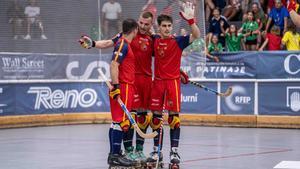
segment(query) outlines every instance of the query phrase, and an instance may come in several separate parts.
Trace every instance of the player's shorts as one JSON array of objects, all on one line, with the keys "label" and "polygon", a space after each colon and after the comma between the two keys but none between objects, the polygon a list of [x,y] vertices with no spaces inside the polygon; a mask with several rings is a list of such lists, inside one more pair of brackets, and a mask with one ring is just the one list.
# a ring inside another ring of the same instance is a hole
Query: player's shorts
[{"label": "player's shorts", "polygon": [[[180,86],[180,79],[178,78],[179,79],[165,80],[159,80],[155,79],[153,82],[152,86],[150,104],[150,110],[155,111],[162,111],[164,106],[165,105],[165,110],[173,111],[176,112],[180,112],[181,105],[180,104],[181,93]],[[163,104],[164,100],[165,104]]]},{"label": "player's shorts", "polygon": [[133,109],[145,109],[145,110],[149,109],[149,104],[151,93],[152,77],[150,76],[140,75],[136,74],[135,77],[135,92],[134,96]]},{"label": "player's shorts", "polygon": [[[121,83],[120,86],[120,90],[121,94],[120,95],[121,99],[125,105],[128,110],[131,111],[132,107],[134,91],[134,86],[133,84]],[[112,120],[113,122],[117,122],[118,123],[123,121],[127,118],[126,114],[122,109],[117,100],[113,99],[110,97],[109,96],[110,100],[110,104]]]}]

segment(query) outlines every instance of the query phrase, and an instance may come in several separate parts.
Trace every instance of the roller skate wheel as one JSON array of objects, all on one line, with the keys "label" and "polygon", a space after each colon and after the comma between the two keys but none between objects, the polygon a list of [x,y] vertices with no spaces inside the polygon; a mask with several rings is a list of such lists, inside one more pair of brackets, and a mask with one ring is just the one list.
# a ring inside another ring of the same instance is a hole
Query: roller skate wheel
[{"label": "roller skate wheel", "polygon": [[169,169],[179,169],[179,165],[177,164],[169,164]]}]

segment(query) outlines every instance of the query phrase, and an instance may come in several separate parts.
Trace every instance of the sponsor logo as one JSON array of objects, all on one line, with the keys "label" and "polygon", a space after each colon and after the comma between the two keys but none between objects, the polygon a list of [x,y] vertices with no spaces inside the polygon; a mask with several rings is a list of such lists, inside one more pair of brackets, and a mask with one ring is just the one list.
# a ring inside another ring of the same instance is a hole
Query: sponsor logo
[{"label": "sponsor logo", "polygon": [[195,95],[189,95],[183,96],[185,95],[181,94],[181,102],[186,103],[194,103],[198,102],[198,93],[193,94]]},{"label": "sponsor logo", "polygon": [[[300,55],[292,54],[290,55],[289,55],[285,58],[284,63],[284,68],[286,72],[292,75],[296,75],[296,74],[300,73]],[[298,67],[296,68],[291,66],[292,61],[293,62],[296,62],[297,59],[298,63],[293,65],[298,65]]]},{"label": "sponsor logo", "polygon": [[246,74],[246,65],[245,67],[244,63],[234,62],[217,62],[219,63],[213,62],[208,62],[207,61],[206,66],[201,66],[197,67],[197,71],[199,72],[210,73],[233,73]]},{"label": "sponsor logo", "polygon": [[80,91],[74,89],[70,90],[65,90],[65,91],[57,89],[57,90],[52,91],[50,87],[44,86],[40,86],[42,87],[30,87],[30,89],[26,92],[30,94],[35,94],[36,96],[34,107],[37,110],[42,108],[43,107],[46,109],[70,108],[76,108],[79,106],[83,108],[87,108],[92,106],[96,103],[97,106],[101,106],[103,104],[99,103],[101,102],[97,103],[97,94],[95,90],[90,88],[87,88]]},{"label": "sponsor logo", "polygon": [[39,60],[35,58],[36,59],[30,59],[26,57],[3,57],[1,58],[3,65],[2,69],[7,72],[13,72],[30,71],[43,71],[45,64],[44,65],[44,60]]},{"label": "sponsor logo", "polygon": [[233,91],[231,95],[225,98],[225,102],[228,107],[233,111],[238,111],[242,110],[243,106],[243,105],[247,105],[251,104],[252,98],[248,95],[247,94],[246,89],[244,87],[237,85],[235,86],[233,86]]},{"label": "sponsor logo", "polygon": [[292,111],[297,112],[300,110],[300,87],[296,86],[293,87],[289,86],[288,88],[287,86],[286,97],[287,97],[286,106],[290,108]]},{"label": "sponsor logo", "polygon": [[[94,61],[92,62],[88,65],[83,73],[84,74],[79,75],[75,75],[74,71],[78,71],[83,67],[79,67],[79,61],[73,61],[68,64],[66,70],[66,75],[68,79],[81,79],[85,80],[91,78],[92,74],[94,70],[97,70],[100,68],[105,71],[102,72],[104,73],[106,77],[110,77],[109,70],[109,66],[110,66],[107,62],[103,61]],[[99,71],[95,71],[97,72]],[[99,78],[98,76],[97,78]]]}]

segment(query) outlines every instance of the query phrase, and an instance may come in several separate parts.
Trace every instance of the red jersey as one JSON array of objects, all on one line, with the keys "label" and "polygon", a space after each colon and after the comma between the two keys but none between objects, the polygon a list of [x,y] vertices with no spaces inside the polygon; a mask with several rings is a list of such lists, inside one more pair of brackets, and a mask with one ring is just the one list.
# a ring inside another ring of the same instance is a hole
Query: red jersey
[{"label": "red jersey", "polygon": [[160,38],[157,34],[154,38],[154,44],[155,66],[155,78],[158,79],[175,79],[180,77],[180,70],[181,58],[183,49],[187,47],[189,44],[189,36],[177,36],[175,37],[173,36],[169,38],[164,39]]},{"label": "red jersey", "polygon": [[119,67],[119,81],[120,83],[124,83],[133,84],[135,79],[135,57],[131,48],[128,41],[125,38],[121,37],[116,44],[114,50],[112,58],[112,60],[116,61],[120,64]]},{"label": "red jersey", "polygon": [[281,38],[282,40],[281,36],[279,36],[269,33],[267,33],[266,37],[269,41],[268,42],[268,50],[282,50],[280,49],[281,43]]},{"label": "red jersey", "polygon": [[141,74],[145,75],[152,76],[152,71],[151,67],[152,63],[153,45],[153,39],[148,35],[138,33],[136,37],[133,40],[130,45],[133,51],[135,56],[136,62],[135,68],[136,74]]}]

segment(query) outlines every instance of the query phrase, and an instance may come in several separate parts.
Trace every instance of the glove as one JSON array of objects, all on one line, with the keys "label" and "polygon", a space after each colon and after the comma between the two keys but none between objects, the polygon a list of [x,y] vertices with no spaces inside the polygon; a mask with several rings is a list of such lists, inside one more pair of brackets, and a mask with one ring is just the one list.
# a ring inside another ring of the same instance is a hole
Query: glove
[{"label": "glove", "polygon": [[112,99],[118,99],[118,98],[120,95],[120,91],[119,84],[113,84],[113,89],[110,90],[109,94]]},{"label": "glove", "polygon": [[179,13],[182,18],[187,21],[189,25],[191,25],[195,23],[194,15],[195,7],[191,2],[187,2],[182,4],[183,11],[179,11],[181,12]]},{"label": "glove", "polygon": [[95,41],[93,41],[90,37],[86,35],[82,35],[80,39],[78,41],[83,48],[89,49],[93,47],[95,47]]},{"label": "glove", "polygon": [[188,84],[189,82],[189,76],[186,74],[187,73],[181,70],[180,71],[180,79],[183,84]]},{"label": "glove", "polygon": [[299,7],[299,4],[297,4],[296,0],[290,0],[287,2],[287,6],[288,12],[294,11],[298,12],[297,11]]}]

